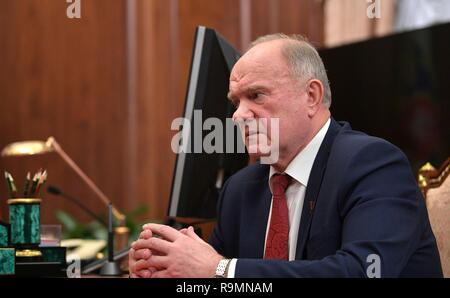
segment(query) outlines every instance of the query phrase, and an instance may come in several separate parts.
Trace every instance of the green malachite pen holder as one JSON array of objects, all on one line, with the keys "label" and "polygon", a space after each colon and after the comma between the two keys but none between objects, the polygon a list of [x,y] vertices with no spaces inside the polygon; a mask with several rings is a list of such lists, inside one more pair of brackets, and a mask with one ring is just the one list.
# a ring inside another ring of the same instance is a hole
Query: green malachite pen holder
[{"label": "green malachite pen holder", "polygon": [[15,249],[13,248],[0,248],[0,276],[5,275],[14,275],[15,273]]},{"label": "green malachite pen holder", "polygon": [[3,247],[8,247],[10,242],[9,231],[9,224],[3,223],[1,220],[0,223],[0,248]]},{"label": "green malachite pen holder", "polygon": [[10,228],[10,236],[11,244],[16,247],[25,246],[38,246],[40,243],[40,207],[41,199],[35,198],[14,198],[7,201],[9,206]]}]

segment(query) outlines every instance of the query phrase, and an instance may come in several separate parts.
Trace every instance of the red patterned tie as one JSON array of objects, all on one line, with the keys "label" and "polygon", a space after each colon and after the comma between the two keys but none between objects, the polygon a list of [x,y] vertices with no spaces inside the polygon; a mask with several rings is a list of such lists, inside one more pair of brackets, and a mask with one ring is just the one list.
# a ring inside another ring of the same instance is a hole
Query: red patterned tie
[{"label": "red patterned tie", "polygon": [[289,224],[289,216],[285,192],[290,182],[291,177],[287,175],[276,174],[272,176],[270,181],[273,198],[269,230],[266,242],[265,254],[264,258],[269,259],[288,260],[288,246]]}]

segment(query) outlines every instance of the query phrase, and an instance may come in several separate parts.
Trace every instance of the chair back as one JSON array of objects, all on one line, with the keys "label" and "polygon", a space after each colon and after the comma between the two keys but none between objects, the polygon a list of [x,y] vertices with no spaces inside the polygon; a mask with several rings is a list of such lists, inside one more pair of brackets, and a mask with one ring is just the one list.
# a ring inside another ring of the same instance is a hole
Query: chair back
[{"label": "chair back", "polygon": [[419,186],[424,196],[427,208],[432,229],[436,238],[441,260],[442,269],[445,277],[450,278],[450,180],[449,176],[450,168],[450,159],[449,157],[439,170],[436,170],[429,162],[419,170],[418,180]]}]

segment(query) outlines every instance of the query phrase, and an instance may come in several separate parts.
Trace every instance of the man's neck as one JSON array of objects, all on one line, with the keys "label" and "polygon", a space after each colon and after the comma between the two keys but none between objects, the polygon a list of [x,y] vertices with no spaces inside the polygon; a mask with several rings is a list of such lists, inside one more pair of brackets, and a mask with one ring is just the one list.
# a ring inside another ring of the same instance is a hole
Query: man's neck
[{"label": "man's neck", "polygon": [[326,113],[321,113],[323,114],[317,117],[321,117],[315,122],[318,124],[313,125],[313,129],[311,129],[311,132],[306,139],[307,141],[302,144],[295,149],[284,155],[280,153],[279,161],[271,165],[277,172],[282,173],[285,171],[288,166],[297,155],[308,145],[326,123],[331,115],[327,109]]}]

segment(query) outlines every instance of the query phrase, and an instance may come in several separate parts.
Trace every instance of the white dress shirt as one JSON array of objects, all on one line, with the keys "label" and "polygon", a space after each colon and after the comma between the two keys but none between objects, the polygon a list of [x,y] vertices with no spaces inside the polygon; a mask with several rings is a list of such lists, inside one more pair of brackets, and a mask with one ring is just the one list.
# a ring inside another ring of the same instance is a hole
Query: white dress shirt
[{"label": "white dress shirt", "polygon": [[[304,199],[306,189],[313,164],[317,154],[330,125],[330,118],[328,120],[310,142],[289,164],[284,172],[293,178],[291,183],[286,191],[286,196],[289,213],[289,227],[290,225],[288,242],[289,254],[289,261],[295,260],[299,227],[300,223]],[[231,259],[228,270],[227,277],[232,278],[235,276],[235,270],[238,259]],[[271,204],[266,231],[266,241],[270,224],[270,220],[272,208],[272,202]],[[268,184],[273,174],[277,173],[275,169],[271,165],[270,169]]]}]

